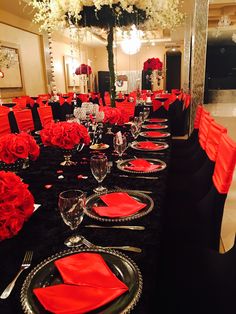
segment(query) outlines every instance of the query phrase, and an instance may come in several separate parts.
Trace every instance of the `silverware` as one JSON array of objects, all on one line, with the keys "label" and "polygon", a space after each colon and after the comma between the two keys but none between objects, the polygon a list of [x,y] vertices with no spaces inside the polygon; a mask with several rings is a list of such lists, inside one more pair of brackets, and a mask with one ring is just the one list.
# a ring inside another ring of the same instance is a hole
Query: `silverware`
[{"label": "silverware", "polygon": [[17,279],[22,272],[24,270],[30,267],[32,259],[33,253],[32,251],[26,251],[25,255],[23,260],[19,271],[15,277],[8,285],[2,293],[0,297],[2,299],[6,299],[10,294],[14,286]]},{"label": "silverware", "polygon": [[136,226],[116,225],[110,226],[94,225],[86,225],[83,227],[94,228],[109,228],[120,229],[135,230],[145,230],[145,227],[143,226]]},{"label": "silverware", "polygon": [[152,177],[143,176],[139,176],[125,175],[120,174],[117,176],[127,178],[138,179],[136,178],[143,179],[150,179],[151,180],[158,179],[160,178],[156,176]]},{"label": "silverware", "polygon": [[144,190],[139,190],[131,189],[133,190],[127,189],[126,189],[116,186],[114,186],[114,188],[119,190],[130,191],[128,190],[133,191],[134,191],[147,194],[152,194],[153,192],[152,191]]},{"label": "silverware", "polygon": [[127,246],[99,246],[92,243],[83,237],[81,237],[81,242],[86,246],[89,248],[99,248],[114,249],[118,249],[128,251],[140,253],[143,251],[141,249],[137,247]]}]

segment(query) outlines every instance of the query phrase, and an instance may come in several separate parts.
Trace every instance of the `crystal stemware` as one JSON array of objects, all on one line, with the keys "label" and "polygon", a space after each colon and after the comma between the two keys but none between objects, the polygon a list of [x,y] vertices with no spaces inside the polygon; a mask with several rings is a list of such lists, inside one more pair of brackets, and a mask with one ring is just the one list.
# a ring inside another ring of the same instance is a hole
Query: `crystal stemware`
[{"label": "crystal stemware", "polygon": [[134,123],[132,123],[130,127],[130,131],[133,138],[135,139],[139,136],[140,130],[140,126],[138,124]]},{"label": "crystal stemware", "polygon": [[[59,210],[64,223],[70,227],[71,231],[75,231],[81,223],[83,219],[86,200],[86,193],[80,190],[68,190],[64,191],[59,194],[58,205]],[[80,235],[74,234],[65,240],[64,243],[66,246],[71,247],[77,246],[81,239]]]},{"label": "crystal stemware", "polygon": [[117,132],[113,139],[113,144],[115,152],[118,154],[119,158],[117,161],[118,162],[122,161],[122,157],[124,152],[127,148],[127,139],[125,135],[119,135]]},{"label": "crystal stemware", "polygon": [[144,122],[149,116],[150,112],[150,108],[149,107],[145,107],[143,110],[144,118]]},{"label": "crystal stemware", "polygon": [[108,170],[108,161],[107,157],[103,154],[98,154],[100,155],[93,155],[90,160],[90,165],[91,171],[94,177],[97,181],[98,183],[98,187],[93,190],[96,193],[103,193],[107,192],[107,188],[103,187],[101,184],[105,177],[106,177]]}]

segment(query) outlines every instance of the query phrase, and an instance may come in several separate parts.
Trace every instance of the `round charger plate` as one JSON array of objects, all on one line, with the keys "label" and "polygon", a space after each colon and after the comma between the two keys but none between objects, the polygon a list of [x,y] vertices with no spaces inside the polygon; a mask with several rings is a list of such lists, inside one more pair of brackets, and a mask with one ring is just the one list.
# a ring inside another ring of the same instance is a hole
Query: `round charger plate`
[{"label": "round charger plate", "polygon": [[164,129],[168,128],[168,126],[163,124],[157,125],[159,124],[146,124],[142,125],[142,128],[145,129],[150,129],[157,130]]},{"label": "round charger plate", "polygon": [[165,138],[170,136],[170,133],[168,132],[158,132],[161,134],[157,135],[156,134],[155,135],[156,131],[145,131],[147,132],[142,132],[141,131],[140,136],[147,138]]},{"label": "round charger plate", "polygon": [[151,119],[147,119],[146,121],[152,123],[161,123],[166,122],[169,120],[166,118],[149,118]]},{"label": "round charger plate", "polygon": [[[98,194],[94,194],[87,198],[85,212],[86,215],[96,220],[106,222],[116,222],[129,221],[140,218],[146,215],[151,212],[154,206],[154,203],[151,197],[143,193],[130,190],[119,189],[115,190],[111,190],[106,193]],[[101,195],[112,193],[116,193],[114,192],[120,192],[127,193],[137,201],[146,204],[146,206],[142,209],[135,213],[129,216],[117,217],[113,218],[100,216],[93,210],[93,205],[100,206],[105,206],[103,201],[100,198]]]},{"label": "round charger plate", "polygon": [[158,159],[155,159],[145,158],[145,160],[154,165],[160,165],[160,167],[154,170],[150,171],[137,171],[124,168],[128,166],[129,166],[131,161],[132,161],[136,160],[133,158],[131,159],[129,159],[123,160],[117,163],[117,168],[125,172],[133,173],[138,174],[145,174],[152,173],[164,170],[166,168],[166,164],[165,162]]},{"label": "round charger plate", "polygon": [[94,144],[89,147],[90,149],[97,150],[104,150],[110,147],[109,146],[108,144],[101,143],[99,144]]},{"label": "round charger plate", "polygon": [[132,148],[136,150],[143,151],[150,151],[150,152],[154,151],[158,151],[167,149],[170,146],[167,143],[163,142],[151,142],[155,144],[156,144],[156,148],[151,149],[145,148],[140,147],[140,143],[145,143],[145,141],[139,141],[135,142],[132,142],[130,146]]},{"label": "round charger plate", "polygon": [[63,283],[62,278],[54,264],[55,261],[63,257],[81,253],[81,252],[92,253],[96,253],[101,255],[113,273],[123,282],[127,285],[129,289],[127,293],[125,293],[108,304],[91,312],[97,314],[128,314],[135,307],[141,295],[143,282],[141,273],[139,269],[132,259],[131,259],[124,254],[117,251],[100,248],[73,248],[68,250],[63,251],[51,256],[43,261],[34,268],[27,277],[24,282],[21,291],[21,303],[24,313],[29,314],[45,314],[49,312],[44,309],[33,292],[33,289]]}]

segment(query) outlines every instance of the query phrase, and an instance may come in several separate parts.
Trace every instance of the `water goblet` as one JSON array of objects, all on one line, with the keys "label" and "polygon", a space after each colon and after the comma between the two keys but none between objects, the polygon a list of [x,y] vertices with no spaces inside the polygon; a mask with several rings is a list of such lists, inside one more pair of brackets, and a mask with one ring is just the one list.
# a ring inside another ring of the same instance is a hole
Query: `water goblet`
[{"label": "water goblet", "polygon": [[149,116],[150,112],[150,108],[149,107],[145,107],[143,110],[144,116],[144,121],[146,121],[146,120]]},{"label": "water goblet", "polygon": [[[86,200],[86,193],[80,190],[68,190],[64,191],[59,194],[58,205],[59,210],[64,223],[70,227],[71,231],[75,231],[81,223],[83,219]],[[68,238],[64,241],[64,244],[68,247],[73,247],[78,246],[79,243],[81,239],[80,235],[74,234]]]},{"label": "water goblet", "polygon": [[119,135],[118,133],[114,136],[113,140],[113,144],[115,152],[118,154],[119,158],[117,161],[117,162],[121,162],[122,161],[122,157],[124,152],[127,148],[127,140],[125,136],[123,135]]},{"label": "water goblet", "polygon": [[107,192],[107,188],[103,187],[101,184],[105,177],[106,177],[108,170],[108,161],[107,157],[103,154],[99,154],[97,155],[93,155],[90,160],[90,168],[92,173],[94,177],[97,180],[98,184],[98,188],[97,186],[93,191],[98,194]]},{"label": "water goblet", "polygon": [[140,130],[140,126],[138,124],[134,123],[132,123],[130,127],[130,131],[133,138],[135,139],[139,136]]}]

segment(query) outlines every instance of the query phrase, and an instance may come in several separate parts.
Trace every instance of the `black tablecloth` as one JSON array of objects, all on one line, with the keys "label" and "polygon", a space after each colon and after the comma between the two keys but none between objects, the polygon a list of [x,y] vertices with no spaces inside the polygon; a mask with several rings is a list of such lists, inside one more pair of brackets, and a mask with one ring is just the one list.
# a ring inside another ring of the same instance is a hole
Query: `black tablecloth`
[{"label": "black tablecloth", "polygon": [[[65,167],[59,166],[64,157],[61,153],[52,148],[41,146],[41,153],[38,160],[31,163],[29,168],[19,173],[24,182],[29,184],[29,188],[35,199],[35,203],[42,205],[24,225],[19,234],[11,239],[5,240],[0,243],[0,291],[2,291],[13,278],[20,267],[25,251],[30,249],[34,251],[32,266],[21,274],[9,298],[5,300],[0,300],[0,314],[21,314],[20,292],[23,283],[30,270],[46,258],[67,248],[62,243],[70,233],[69,227],[64,224],[58,211],[57,205],[58,195],[61,191],[73,188],[81,189],[91,195],[93,189],[97,184],[89,169],[89,158],[94,152],[86,146],[81,152],[77,152],[73,159],[78,161],[77,166]],[[86,224],[101,223],[86,216],[79,228],[79,232],[93,243],[101,245],[127,245],[136,246],[142,248],[142,253],[124,252],[139,266],[143,279],[143,291],[139,301],[132,312],[137,314],[162,313],[160,306],[159,293],[160,256],[161,210],[166,188],[166,180],[168,169],[148,176],[158,175],[159,179],[150,180],[144,179],[131,179],[117,176],[121,173],[117,168],[114,161],[118,158],[113,152],[112,135],[105,135],[104,141],[110,145],[106,153],[109,160],[114,162],[111,172],[102,183],[111,190],[115,186],[128,189],[149,190],[153,192],[151,196],[155,203],[153,211],[142,218],[123,223],[133,225],[143,225],[147,228],[143,231],[136,231],[113,229],[94,229],[82,227]],[[161,159],[168,164],[169,150],[162,154],[148,153],[143,154],[129,147],[122,158],[130,158],[134,156],[142,156]],[[88,179],[77,179],[80,174],[88,176]],[[127,132],[126,127],[121,127],[122,131]],[[156,309],[153,313],[153,305]]]}]

